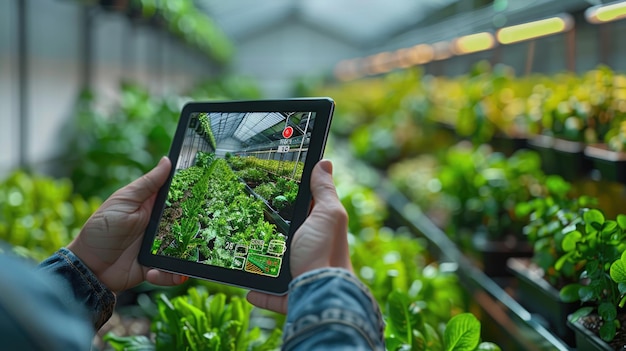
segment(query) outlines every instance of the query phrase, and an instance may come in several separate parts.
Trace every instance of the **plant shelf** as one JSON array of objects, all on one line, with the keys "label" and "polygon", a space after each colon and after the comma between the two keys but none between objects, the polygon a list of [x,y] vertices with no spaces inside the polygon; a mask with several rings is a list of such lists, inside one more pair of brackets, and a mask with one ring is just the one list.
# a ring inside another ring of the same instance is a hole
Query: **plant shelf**
[{"label": "plant shelf", "polygon": [[548,329],[541,320],[524,308],[502,287],[511,281],[489,277],[458,249],[455,243],[423,213],[417,205],[411,202],[390,183],[380,172],[348,155],[344,155],[343,159],[350,163],[349,167],[359,174],[366,184],[376,190],[383,200],[387,202],[391,216],[395,222],[389,225],[406,226],[417,236],[427,239],[429,252],[440,262],[448,262],[457,266],[459,281],[469,295],[474,313],[480,313],[479,318],[483,324],[485,338],[500,345],[503,350],[545,351],[571,351],[570,347]]}]

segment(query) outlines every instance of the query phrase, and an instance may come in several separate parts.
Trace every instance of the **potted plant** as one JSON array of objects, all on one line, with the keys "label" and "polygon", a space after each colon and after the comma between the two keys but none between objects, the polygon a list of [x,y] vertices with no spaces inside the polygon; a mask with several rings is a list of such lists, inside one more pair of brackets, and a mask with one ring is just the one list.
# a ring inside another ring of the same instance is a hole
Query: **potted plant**
[{"label": "potted plant", "polygon": [[454,316],[444,325],[443,331],[436,325],[431,324],[424,318],[425,308],[418,303],[412,302],[405,292],[395,291],[390,294],[387,302],[386,317],[387,325],[385,331],[386,346],[388,350],[421,350],[440,351],[449,350],[484,351],[488,350],[495,351],[502,350],[499,346],[490,342],[481,342],[481,323],[472,313],[461,313]]},{"label": "potted plant", "polygon": [[[626,215],[618,215],[616,220],[607,220],[602,212],[596,209],[590,209],[585,211],[582,217],[582,221],[568,231],[563,239],[562,248],[566,252],[556,263],[557,269],[568,261],[583,264],[584,268],[579,281],[565,286],[561,289],[560,294],[563,301],[570,302],[580,301],[584,306],[568,317],[568,325],[576,331],[577,348],[588,349],[593,344],[601,345],[597,350],[602,350],[620,347],[624,344],[619,338],[616,345],[609,346],[619,332],[620,339],[625,332],[618,329],[623,313],[620,306],[624,287],[613,280],[610,274],[611,267],[616,261],[620,262],[626,247]],[[596,337],[591,339],[586,336],[590,334],[587,330],[592,330]],[[617,263],[614,270],[618,271],[622,263]]]},{"label": "potted plant", "polygon": [[621,120],[612,127],[606,134],[606,143],[599,143],[587,145],[585,149],[585,155],[592,160],[594,168],[599,171],[602,179],[605,180],[626,183],[626,154],[624,151],[626,147],[626,121]]},{"label": "potted plant", "polygon": [[571,346],[575,344],[574,332],[566,326],[567,316],[577,310],[577,304],[573,302],[566,303],[561,301],[558,291],[566,284],[575,282],[583,267],[580,263],[566,262],[558,269],[554,266],[558,260],[565,252],[562,248],[562,241],[568,228],[575,225],[582,220],[579,214],[581,209],[596,203],[595,199],[585,196],[574,198],[569,197],[571,184],[557,175],[546,176],[546,187],[548,195],[536,198],[530,201],[517,204],[515,213],[520,217],[528,217],[528,222],[524,227],[524,233],[533,247],[533,254],[530,259],[512,258],[507,261],[507,265],[517,279],[515,287],[515,298],[530,312],[539,314],[547,321],[550,327],[560,338]]},{"label": "potted plant", "polygon": [[487,146],[481,146],[475,150],[458,148],[450,150],[438,176],[442,191],[454,208],[450,225],[445,229],[454,235],[454,240],[466,251],[477,258],[485,273],[490,276],[506,276],[510,275],[506,268],[506,260],[510,257],[529,257],[533,250],[522,233],[523,222],[515,214],[515,203],[529,201],[533,196],[532,192],[540,191],[544,175],[540,168],[540,161],[537,154],[528,150],[520,150],[508,158],[500,153],[492,152]]},{"label": "potted plant", "polygon": [[228,350],[242,350],[246,349],[263,350],[275,350],[281,345],[281,328],[262,330],[258,327],[250,327],[253,308],[244,298],[235,296],[228,297],[221,293],[210,295],[203,286],[190,288],[185,295],[169,298],[164,294],[160,294],[156,302],[158,309],[152,320],[153,338],[145,335],[117,336],[111,332],[105,335],[104,339],[115,350]]}]

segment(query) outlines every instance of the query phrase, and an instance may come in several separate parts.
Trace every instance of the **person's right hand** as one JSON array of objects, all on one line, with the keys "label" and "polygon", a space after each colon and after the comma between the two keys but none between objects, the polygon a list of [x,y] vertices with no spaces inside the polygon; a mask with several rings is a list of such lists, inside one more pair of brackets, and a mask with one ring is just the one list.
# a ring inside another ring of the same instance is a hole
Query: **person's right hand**
[{"label": "person's right hand", "polygon": [[[316,163],[311,176],[311,189],[313,200],[312,210],[303,224],[296,232],[292,241],[290,251],[290,267],[293,278],[312,270],[327,267],[337,267],[344,268],[352,272],[352,267],[350,259],[347,236],[348,229],[348,214],[338,198],[332,177],[332,163],[326,159]],[[287,306],[287,296],[278,296],[252,291],[247,296],[249,302],[258,307],[286,314]]]}]

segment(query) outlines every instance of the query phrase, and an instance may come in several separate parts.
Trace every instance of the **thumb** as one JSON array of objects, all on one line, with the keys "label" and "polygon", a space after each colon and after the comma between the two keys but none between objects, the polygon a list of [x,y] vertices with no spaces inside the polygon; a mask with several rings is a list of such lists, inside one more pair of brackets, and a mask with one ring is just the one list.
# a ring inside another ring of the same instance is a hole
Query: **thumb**
[{"label": "thumb", "polygon": [[339,201],[335,186],[332,179],[333,166],[330,160],[322,160],[317,163],[312,172],[311,177],[311,191],[313,199],[317,203],[324,203],[328,204]]},{"label": "thumb", "polygon": [[171,169],[171,161],[165,155],[154,168],[128,185],[125,189],[133,194],[133,199],[138,202],[144,202],[157,192],[167,179]]}]

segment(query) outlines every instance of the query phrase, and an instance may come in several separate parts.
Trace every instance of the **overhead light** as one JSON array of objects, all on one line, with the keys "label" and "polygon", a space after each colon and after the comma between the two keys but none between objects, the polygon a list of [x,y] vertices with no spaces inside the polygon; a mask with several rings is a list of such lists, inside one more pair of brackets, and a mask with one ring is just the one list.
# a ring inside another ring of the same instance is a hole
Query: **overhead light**
[{"label": "overhead light", "polygon": [[341,61],[336,65],[334,70],[334,74],[337,79],[341,81],[348,81],[359,78],[361,76],[359,72],[358,62],[356,58],[352,60],[345,60]]},{"label": "overhead light", "polygon": [[604,23],[626,18],[626,1],[621,1],[606,5],[595,6],[588,8],[585,12],[585,16],[588,22],[596,24],[600,23]]},{"label": "overhead light", "polygon": [[443,41],[432,44],[432,46],[434,50],[434,55],[433,60],[444,60],[449,58],[452,56],[452,52],[450,48],[450,43],[446,41]]},{"label": "overhead light", "polygon": [[478,33],[464,36],[458,38],[453,41],[452,46],[452,50],[456,55],[460,55],[483,51],[491,49],[495,46],[495,40],[492,34],[487,32]]},{"label": "overhead light", "polygon": [[382,52],[371,56],[367,59],[368,65],[367,64],[368,73],[373,75],[378,74],[386,73],[390,71],[394,68],[394,64],[396,60],[394,53],[388,52]]},{"label": "overhead light", "polygon": [[562,14],[562,15],[545,19],[507,27],[499,29],[496,34],[497,40],[502,44],[510,44],[533,39],[569,31],[573,26],[574,22],[571,16],[567,14]]},{"label": "overhead light", "polygon": [[434,49],[430,45],[424,44],[420,44],[409,48],[404,48],[396,51],[398,59],[398,66],[404,68],[416,65],[420,65],[425,64],[433,60],[434,54]]}]

